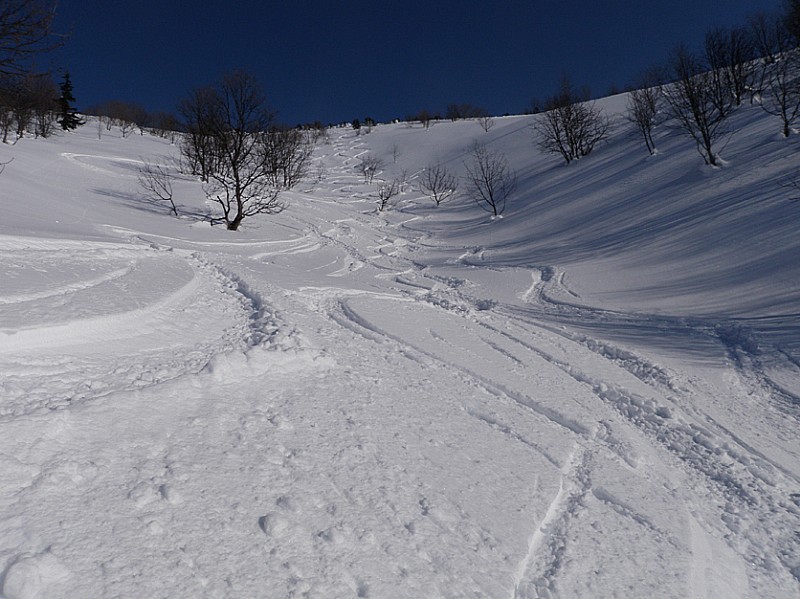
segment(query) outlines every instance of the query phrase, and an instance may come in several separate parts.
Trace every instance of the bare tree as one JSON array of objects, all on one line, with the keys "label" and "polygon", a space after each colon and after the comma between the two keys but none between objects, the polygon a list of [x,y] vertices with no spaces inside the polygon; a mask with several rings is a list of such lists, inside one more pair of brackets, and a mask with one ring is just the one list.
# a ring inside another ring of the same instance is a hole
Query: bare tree
[{"label": "bare tree", "polygon": [[787,44],[786,37],[789,34],[785,23],[782,18],[778,15],[761,11],[751,15],[748,19],[750,34],[756,55],[760,57],[768,64],[772,62],[776,54],[780,53],[781,49]]},{"label": "bare tree", "polygon": [[766,17],[762,16],[755,22],[762,38],[769,41],[768,48],[771,54],[766,58],[760,72],[759,97],[761,106],[767,113],[777,116],[781,119],[783,136],[788,137],[791,132],[791,127],[800,116],[800,51],[796,46],[797,41],[787,27],[787,21],[776,16]]},{"label": "bare tree", "polygon": [[109,131],[115,126],[119,128],[123,138],[127,138],[137,130],[142,134],[152,118],[146,109],[141,105],[137,103],[120,100],[110,100],[100,104],[87,108],[85,113],[99,116],[105,124],[107,130]]},{"label": "bare tree", "polygon": [[480,207],[496,216],[502,215],[508,200],[516,188],[516,175],[509,169],[505,155],[489,150],[485,145],[475,142],[469,150],[473,162],[465,164],[466,170],[467,193]]},{"label": "bare tree", "polygon": [[163,165],[143,160],[142,165],[139,169],[138,181],[140,185],[146,193],[148,199],[154,201],[170,202],[171,209],[175,216],[179,215],[175,204],[173,198],[172,175],[169,169]]},{"label": "bare tree", "polygon": [[542,151],[561,155],[567,164],[591,153],[597,143],[606,138],[610,127],[610,122],[589,99],[588,91],[576,92],[568,78],[563,77],[560,91],[546,102],[545,111],[535,123],[534,128],[539,137],[538,146]]},{"label": "bare tree", "polygon": [[780,117],[782,124],[782,133],[784,137],[789,137],[792,125],[800,118],[800,57],[799,50],[796,48],[784,53],[773,62],[765,67],[766,75],[761,94],[761,106],[767,113]]},{"label": "bare tree", "polygon": [[29,76],[20,76],[16,78],[16,84],[10,90],[9,99],[16,131],[15,131],[17,139],[23,138],[34,119],[34,105],[28,86]]},{"label": "bare tree", "polygon": [[715,152],[715,145],[720,139],[728,134],[728,130],[724,127],[728,113],[719,109],[714,93],[714,84],[711,75],[697,56],[693,54],[684,46],[679,46],[673,51],[669,64],[669,76],[675,81],[664,88],[664,97],[670,115],[675,121],[678,128],[695,141],[698,153],[702,156],[706,164],[714,166],[718,165],[718,158]]},{"label": "bare tree", "polygon": [[[2,143],[8,143],[10,134],[15,136],[14,143],[20,137],[20,133],[26,130],[31,109],[26,96],[23,75],[0,75],[0,124],[3,134]],[[21,125],[18,120],[21,116],[24,121]]]},{"label": "bare tree", "polygon": [[726,114],[735,106],[739,106],[746,92],[750,89],[754,73],[754,65],[755,51],[749,33],[743,28],[738,28],[731,30],[719,27],[707,31],[705,38],[705,54],[706,66],[709,72],[712,85],[712,97],[719,111]]},{"label": "bare tree", "polygon": [[8,143],[8,135],[13,131],[14,123],[14,113],[7,101],[6,90],[4,89],[0,89],[0,131],[2,131],[2,143]]},{"label": "bare tree", "polygon": [[642,75],[637,82],[638,89],[634,89],[629,93],[627,111],[627,119],[635,125],[645,142],[648,152],[652,155],[656,153],[656,148],[653,136],[653,132],[656,126],[662,122],[661,104],[663,91],[661,73],[656,69],[651,69]]},{"label": "bare tree", "polygon": [[476,119],[489,115],[486,109],[466,103],[452,103],[447,106],[445,116],[448,119],[455,121],[461,119]]},{"label": "bare tree", "polygon": [[418,121],[422,124],[425,129],[430,129],[431,121],[437,117],[430,112],[426,109],[422,109],[415,115],[409,117],[408,121]]},{"label": "bare tree", "polygon": [[401,169],[397,175],[394,179],[398,184],[400,193],[406,193],[407,189],[409,186],[410,175],[407,169]]},{"label": "bare tree", "polygon": [[213,122],[216,118],[212,110],[216,103],[217,91],[212,85],[194,90],[178,104],[179,113],[183,120],[183,128],[186,135],[181,144],[181,151],[188,173],[200,176],[202,181],[208,182],[210,174],[216,167],[216,159]]},{"label": "bare tree", "polygon": [[382,211],[390,205],[390,200],[400,193],[400,184],[398,180],[395,179],[390,182],[382,182],[377,185],[378,207],[379,211]]},{"label": "bare tree", "polygon": [[383,162],[379,157],[369,154],[361,157],[358,167],[359,172],[364,176],[365,183],[372,183],[373,180],[378,171],[383,167]]},{"label": "bare tree", "polygon": [[309,137],[304,131],[285,127],[272,127],[266,134],[265,140],[268,146],[267,151],[269,162],[269,174],[273,186],[277,188],[290,189],[302,180],[308,173],[313,147]]},{"label": "bare tree", "polygon": [[33,115],[34,136],[46,138],[51,136],[56,129],[57,121],[56,113],[57,109],[58,88],[49,73],[40,75],[31,75],[27,77],[27,92]]},{"label": "bare tree", "polygon": [[280,188],[273,185],[270,175],[271,166],[268,133],[272,125],[273,115],[267,106],[265,97],[255,77],[245,72],[237,71],[226,75],[215,85],[191,96],[186,102],[203,101],[203,106],[193,106],[187,113],[200,116],[201,123],[193,123],[202,134],[198,137],[187,135],[181,145],[182,156],[191,162],[198,156],[198,148],[193,141],[198,138],[202,151],[210,151],[213,156],[207,174],[206,195],[222,209],[222,219],[229,230],[237,230],[244,218],[259,214],[277,214],[286,207],[279,199]]},{"label": "bare tree", "polygon": [[180,128],[180,124],[176,116],[170,112],[162,111],[157,111],[149,114],[148,125],[151,134],[168,139],[174,143],[177,137],[178,132]]},{"label": "bare tree", "polygon": [[487,114],[478,118],[478,121],[482,129],[487,133],[494,125],[494,119]]},{"label": "bare tree", "polygon": [[437,207],[456,193],[458,185],[457,178],[453,175],[440,163],[435,163],[427,166],[420,175],[420,187],[423,192],[430,197]]},{"label": "bare tree", "polygon": [[61,45],[62,41],[53,36],[51,30],[57,4],[57,1],[35,0],[3,0],[0,4],[0,74],[20,74],[30,70],[30,60],[38,54],[52,50]]},{"label": "bare tree", "polygon": [[787,30],[793,37],[796,45],[800,44],[800,0],[784,0],[784,8],[783,19]]},{"label": "bare tree", "polygon": [[2,97],[7,113],[4,118],[4,127],[8,125],[8,130],[4,134],[5,141],[12,127],[17,139],[23,138],[28,131],[37,137],[47,137],[52,134],[55,128],[56,87],[48,74],[23,74],[16,75],[5,75],[2,82],[3,91]]}]

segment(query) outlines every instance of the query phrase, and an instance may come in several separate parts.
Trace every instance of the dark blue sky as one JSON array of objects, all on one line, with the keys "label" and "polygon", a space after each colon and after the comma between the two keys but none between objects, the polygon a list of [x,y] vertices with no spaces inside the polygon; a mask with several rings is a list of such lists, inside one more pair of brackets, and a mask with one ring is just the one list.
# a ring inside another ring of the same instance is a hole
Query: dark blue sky
[{"label": "dark blue sky", "polygon": [[354,0],[342,2],[313,0],[231,0],[227,2],[195,0],[60,0],[57,21],[60,30],[73,32],[65,47],[52,57],[56,66],[71,71],[79,108],[113,98],[137,102],[152,110],[171,110],[190,89],[215,81],[224,71],[240,68],[256,73],[281,121],[290,124],[319,120],[325,123],[371,117],[381,120],[402,117],[423,109],[443,111],[448,103],[469,103],[487,108],[492,114],[521,113],[533,98],[553,94],[563,73],[568,73],[576,85],[588,85],[596,96],[605,94],[612,84],[623,87],[643,68],[662,62],[675,44],[699,45],[708,27],[743,25],[747,15],[759,10],[777,10],[781,0],[499,0],[493,1],[455,0]]}]

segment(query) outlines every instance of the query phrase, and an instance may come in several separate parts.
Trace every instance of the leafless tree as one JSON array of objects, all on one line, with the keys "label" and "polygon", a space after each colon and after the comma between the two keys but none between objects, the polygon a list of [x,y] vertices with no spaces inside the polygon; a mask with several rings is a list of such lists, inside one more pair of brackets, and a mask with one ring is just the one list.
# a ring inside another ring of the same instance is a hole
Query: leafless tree
[{"label": "leafless tree", "polygon": [[408,120],[417,120],[422,124],[425,129],[429,129],[432,121],[435,117],[431,112],[426,109],[422,109],[415,115]]},{"label": "leafless tree", "polygon": [[400,193],[406,193],[409,183],[410,176],[408,170],[404,169],[399,171],[397,175],[394,179],[398,184]]},{"label": "leafless tree", "polygon": [[309,137],[305,132],[298,129],[283,127],[272,127],[266,134],[265,141],[268,147],[266,149],[269,162],[269,174],[273,186],[277,188],[290,189],[302,180],[308,173],[313,147]]},{"label": "leafless tree", "polygon": [[754,74],[754,65],[755,51],[751,36],[745,28],[738,28],[730,30],[719,27],[707,31],[705,38],[705,54],[706,66],[711,75],[712,95],[719,111],[725,113],[740,105],[745,94],[751,87]]},{"label": "leafless tree", "polygon": [[315,145],[321,141],[325,141],[328,135],[327,128],[319,121],[313,121],[315,122],[306,124],[300,127],[300,129],[304,134],[309,145]]},{"label": "leafless tree", "polygon": [[55,112],[56,108],[57,88],[49,74],[34,74],[25,73],[17,75],[5,75],[2,80],[2,99],[7,112],[4,118],[4,140],[7,141],[8,135],[13,129],[17,139],[23,138],[28,131],[37,137],[47,137],[52,134],[56,127]]},{"label": "leafless tree", "polygon": [[477,119],[489,115],[486,109],[466,103],[452,103],[447,106],[445,116],[448,119],[454,121],[461,119]]},{"label": "leafless tree", "polygon": [[489,150],[485,145],[476,142],[468,149],[473,161],[465,164],[466,172],[467,193],[480,207],[496,216],[502,215],[508,200],[516,188],[516,175],[509,169],[505,155]]},{"label": "leafless tree", "polygon": [[610,127],[610,122],[589,98],[588,91],[577,92],[567,77],[563,77],[560,91],[546,102],[545,111],[534,124],[534,128],[538,135],[538,146],[542,151],[561,155],[567,164],[591,153],[597,143],[606,138]]},{"label": "leafless tree", "polygon": [[167,139],[174,143],[176,139],[180,128],[180,124],[176,116],[172,113],[164,111],[157,111],[150,114],[147,123],[147,125],[151,134]]},{"label": "leafless tree", "polygon": [[[17,138],[19,137],[18,124],[17,118],[21,110],[29,112],[30,108],[26,105],[22,106],[26,101],[23,83],[23,77],[19,75],[6,75],[0,76],[0,127],[3,133],[3,143],[9,143],[9,134],[13,134]],[[23,132],[27,126],[27,121],[22,127]]]},{"label": "leafless tree", "polygon": [[0,5],[0,74],[18,74],[30,71],[30,60],[38,54],[52,50],[61,45],[63,41],[52,34],[52,28],[57,2],[44,0],[1,0]]},{"label": "leafless tree", "polygon": [[784,21],[779,15],[762,11],[751,15],[748,19],[749,30],[756,55],[760,57],[768,64],[772,62],[776,56],[787,43],[788,30]]},{"label": "leafless tree", "polygon": [[441,163],[429,164],[420,175],[420,187],[423,192],[430,197],[437,207],[456,193],[458,186],[457,178],[451,174]]},{"label": "leafless tree", "polygon": [[207,172],[206,195],[222,209],[222,219],[229,230],[237,230],[244,218],[260,214],[277,214],[286,207],[279,199],[281,188],[274,186],[270,174],[271,170],[269,132],[272,126],[273,114],[268,108],[260,85],[253,75],[239,71],[226,75],[215,85],[189,97],[185,102],[202,102],[201,106],[184,106],[183,112],[199,117],[200,122],[187,123],[187,130],[194,128],[202,134],[198,136],[186,135],[181,145],[182,156],[191,162],[197,158],[199,152],[211,151],[212,157]]},{"label": "leafless tree", "polygon": [[677,128],[695,141],[698,152],[707,164],[714,166],[718,165],[718,158],[715,151],[715,146],[720,139],[728,135],[729,131],[725,128],[728,111],[719,110],[714,93],[714,85],[712,77],[701,60],[684,46],[678,46],[673,52],[669,62],[669,76],[674,82],[664,88],[664,97],[669,114],[675,121]]},{"label": "leafless tree", "polygon": [[789,137],[792,125],[800,118],[800,51],[796,48],[785,52],[769,65],[765,65],[766,77],[762,88],[760,105],[767,113],[780,117],[782,124],[782,133],[784,137]]},{"label": "leafless tree", "polygon": [[143,106],[137,103],[120,100],[111,100],[86,108],[86,113],[98,116],[105,124],[106,130],[110,131],[115,126],[119,128],[123,138],[127,138],[137,130],[142,134],[151,120],[151,116]]},{"label": "leafless tree", "polygon": [[478,121],[482,129],[487,133],[494,125],[494,119],[488,115],[478,117]]},{"label": "leafless tree", "polygon": [[320,183],[326,178],[327,174],[327,169],[324,163],[320,161],[316,166],[314,170],[312,182],[316,183]]},{"label": "leafless tree", "polygon": [[202,181],[208,182],[210,174],[215,169],[217,156],[215,150],[214,130],[213,123],[216,118],[212,111],[217,103],[217,91],[212,85],[194,90],[178,104],[178,110],[183,122],[185,137],[181,145],[181,151],[188,173],[200,176]]},{"label": "leafless tree", "polygon": [[172,174],[167,166],[143,160],[142,165],[139,169],[138,180],[139,183],[146,193],[148,200],[157,201],[169,202],[171,209],[175,216],[179,215],[173,199]]},{"label": "leafless tree", "polygon": [[17,139],[23,138],[30,127],[34,120],[34,106],[27,83],[27,77],[20,77],[17,85],[13,88],[10,98],[12,102],[10,105],[13,113],[13,117],[16,131],[15,131]]},{"label": "leafless tree", "polygon": [[758,95],[761,107],[768,113],[780,117],[782,124],[782,134],[786,137],[790,136],[792,126],[800,116],[800,51],[796,45],[797,41],[787,27],[787,21],[777,16],[760,16],[755,22],[760,37],[768,41],[769,57],[764,59],[760,74]]},{"label": "leafless tree", "polygon": [[2,143],[8,143],[8,135],[13,131],[14,123],[14,115],[12,110],[5,100],[5,94],[3,90],[0,90],[0,131],[2,131]]},{"label": "leafless tree", "polygon": [[796,45],[800,44],[800,0],[784,0],[784,10],[783,19],[787,30],[793,37]]},{"label": "leafless tree", "polygon": [[657,69],[651,69],[643,74],[637,81],[637,88],[629,92],[627,111],[627,119],[634,124],[643,138],[650,155],[655,154],[656,148],[653,136],[654,129],[662,122],[663,118],[661,108],[663,89],[661,72]]},{"label": "leafless tree", "polygon": [[29,75],[27,79],[27,92],[33,115],[33,122],[34,136],[46,138],[51,136],[57,127],[57,118],[56,113],[57,109],[58,87],[49,74]]},{"label": "leafless tree", "polygon": [[400,183],[395,179],[389,182],[382,182],[377,184],[378,207],[379,211],[385,210],[390,204],[391,199],[398,195],[400,192]]},{"label": "leafless tree", "polygon": [[383,167],[383,162],[379,157],[369,154],[361,157],[358,167],[359,172],[363,175],[365,183],[372,183],[373,180],[378,171]]}]

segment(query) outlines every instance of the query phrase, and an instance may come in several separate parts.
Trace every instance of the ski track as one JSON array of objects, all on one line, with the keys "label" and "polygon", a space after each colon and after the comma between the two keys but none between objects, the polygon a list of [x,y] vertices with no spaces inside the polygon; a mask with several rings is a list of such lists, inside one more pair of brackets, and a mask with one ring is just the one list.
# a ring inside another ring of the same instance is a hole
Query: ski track
[{"label": "ski track", "polygon": [[[558,367],[578,382],[588,385],[601,401],[611,406],[635,427],[698,472],[729,502],[721,516],[733,534],[752,524],[741,524],[740,511],[745,511],[756,502],[766,501],[773,506],[766,511],[778,515],[771,524],[761,520],[754,524],[783,539],[786,567],[792,569],[800,557],[790,535],[785,533],[796,515],[773,499],[773,479],[777,471],[794,483],[798,482],[794,474],[774,462],[703,413],[683,412],[675,400],[681,393],[680,383],[665,369],[635,355],[592,338],[558,331],[562,338],[578,344],[641,381],[647,389],[644,393],[627,391],[625,384],[608,383],[584,372],[527,342],[507,332],[496,329],[481,319],[477,323]],[[432,284],[424,284],[402,275],[394,279],[403,285],[398,291],[442,308],[469,318],[478,310],[495,307],[463,293],[463,282],[443,279],[414,268],[407,272],[431,280]],[[545,290],[544,286],[563,285],[563,273],[557,274],[551,266],[534,272],[531,286],[519,295],[525,303],[542,306],[539,317],[544,317],[553,309],[558,314],[585,323],[614,314],[588,310],[563,301],[554,300]],[[516,402],[576,434],[587,437],[588,429],[501,384],[451,362],[445,362],[445,367],[459,370],[493,394]],[[358,316],[343,298],[334,317],[341,324],[373,340],[389,339],[408,346],[408,342],[392,335]],[[759,546],[763,539],[761,533],[749,539],[746,547],[740,548],[745,558],[762,566],[767,576],[771,557],[761,554]],[[524,359],[493,341],[484,340],[487,345],[519,366]],[[604,491],[595,491],[595,497],[607,503],[620,513],[630,516],[629,507],[614,502]],[[439,356],[412,343],[410,348],[428,358],[442,360]],[[484,421],[513,435],[523,443],[528,443],[504,426],[478,415]],[[696,326],[702,334],[714,327],[704,323]],[[730,472],[730,460],[741,465],[735,475]],[[523,562],[528,565],[535,550],[529,549],[529,554]],[[477,252],[479,257],[481,249],[462,256],[462,262]],[[554,333],[558,328],[544,324],[544,329]],[[510,329],[522,324],[512,319]],[[621,457],[630,465],[631,459],[623,453]],[[563,500],[563,478],[562,489],[556,502]],[[528,325],[521,326],[524,332],[529,335]],[[686,399],[680,405],[691,405],[691,400]],[[756,464],[750,464],[750,456],[756,457]],[[646,526],[650,524],[645,520],[636,520]]]},{"label": "ski track", "polygon": [[[577,444],[561,471],[558,490],[540,522],[537,523],[528,543],[527,552],[520,562],[514,575],[512,599],[522,599],[539,596],[551,590],[551,581],[557,574],[561,556],[559,543],[563,543],[563,532],[558,529],[566,526],[566,521],[579,503],[582,495],[586,493],[586,477],[585,473],[586,449]],[[544,549],[548,553],[543,559],[539,555]]]},{"label": "ski track", "polygon": [[[33,413],[56,410],[106,397],[113,393],[142,389],[200,371],[217,356],[273,342],[280,330],[266,302],[243,281],[199,253],[163,251],[126,245],[74,243],[66,240],[0,239],[0,251],[21,270],[63,269],[76,265],[91,264],[95,270],[110,264],[106,275],[86,277],[39,292],[10,294],[0,297],[7,310],[18,307],[30,314],[47,300],[57,298],[47,317],[58,322],[48,326],[33,326],[24,321],[22,327],[0,329],[0,364],[6,364],[0,380],[4,392],[0,407],[0,419],[6,420]],[[173,271],[184,279],[176,286],[171,282],[160,295],[136,297],[140,282],[131,275],[145,266],[144,277],[168,276]],[[99,317],[74,318],[82,311],[71,306],[83,306],[108,297],[109,291],[103,287],[109,283],[131,292],[114,305],[95,308],[89,313],[109,312]],[[112,342],[124,345],[124,353],[97,355],[95,348]],[[120,261],[128,264],[123,268],[113,268]],[[79,268],[78,277],[90,271]],[[174,334],[187,335],[185,341]]]},{"label": "ski track", "polygon": [[[584,308],[559,297],[575,297],[563,284],[563,273],[550,266],[532,272],[532,284],[520,292],[520,300],[539,309],[519,321],[512,318],[504,331],[491,326],[486,319],[478,319],[477,324],[558,367],[577,382],[587,385],[598,399],[610,406],[639,431],[695,471],[728,502],[719,516],[732,534],[744,535],[748,543],[736,549],[769,576],[772,556],[761,553],[764,538],[782,538],[782,560],[791,571],[800,560],[800,554],[790,532],[797,513],[775,497],[776,477],[785,477],[787,486],[796,488],[798,481],[794,474],[742,440],[708,415],[691,408],[691,393],[665,369],[634,354],[585,335],[562,331],[564,327],[546,324],[550,316],[556,316],[556,322],[579,322],[583,327],[595,320],[631,316]],[[347,298],[341,298],[331,316],[341,325],[379,343],[387,339],[405,346],[404,353],[411,351],[442,362],[444,367],[457,370],[475,381],[490,393],[522,405],[553,423],[583,437],[592,436],[588,428],[498,382],[450,361],[445,361],[436,353],[382,330],[350,308]],[[394,275],[398,292],[470,319],[475,318],[476,311],[500,308],[468,294],[462,282],[440,278],[416,266],[404,272],[412,275]],[[530,337],[530,325],[542,319],[543,329],[600,357],[605,366],[597,366],[597,372],[606,372],[609,362],[644,384],[643,390],[628,391],[629,383],[609,382],[576,368],[567,354],[561,359],[507,331],[519,327],[523,336]],[[748,345],[738,335],[731,341],[721,337],[740,376],[748,380],[757,379],[759,388],[770,387],[764,376],[746,374],[740,358],[735,358]],[[531,541],[522,571],[527,569],[540,542],[541,527],[547,528],[554,517],[554,505],[564,502],[564,480],[562,476],[561,489]],[[361,263],[374,263],[374,259],[358,254],[337,235],[314,233],[343,247]],[[627,506],[617,503],[606,492],[594,490],[594,496],[622,514],[632,516]],[[478,414],[478,418],[536,450],[542,451],[504,425]],[[684,320],[684,325],[692,326],[700,336],[716,335],[719,325]],[[483,340],[490,347],[519,366],[525,359],[494,341]],[[767,502],[768,520],[749,519],[746,514],[754,504]],[[483,260],[483,249],[477,248],[459,257],[466,264]],[[611,447],[629,466],[634,461],[617,447]],[[522,574],[518,573],[514,587],[516,597]],[[514,314],[513,309],[503,312],[508,318]],[[639,524],[651,526],[646,520],[638,519]],[[418,275],[429,282],[414,281]],[[750,536],[747,527],[757,532]],[[777,395],[775,387],[769,395]]]},{"label": "ski track", "polygon": [[[269,561],[304,515],[298,505],[316,502],[314,532],[297,541],[296,554],[285,558],[287,597],[310,592],[309,573],[315,566],[344,579],[336,589],[374,598],[370,584],[334,548],[350,535],[366,547],[375,542],[368,530],[348,531],[340,514],[367,508],[383,512],[368,515],[404,540],[380,547],[388,556],[413,539],[418,567],[450,567],[445,550],[469,543],[497,559],[500,596],[521,599],[567,597],[576,535],[585,534],[584,516],[600,508],[676,556],[689,551],[683,578],[691,599],[752,597],[746,575],[729,564],[748,563],[750,572],[787,590],[800,583],[800,480],[796,471],[730,428],[702,406],[714,390],[600,335],[615,324],[672,329],[720,349],[735,390],[795,417],[799,398],[773,381],[759,357],[757,334],[737,323],[616,312],[583,306],[556,265],[494,270],[491,275],[524,282],[517,290],[497,295],[468,268],[485,265],[487,248],[448,248],[412,233],[405,220],[392,229],[383,221],[379,229],[356,165],[370,149],[366,134],[355,138],[340,134],[327,150],[330,201],[348,203],[352,215],[332,222],[316,221],[314,215],[290,213],[292,239],[260,242],[196,242],[119,227],[108,228],[127,243],[96,242],[0,236],[5,272],[38,272],[37,289],[0,289],[0,308],[42,315],[38,322],[19,324],[11,316],[0,322],[0,370],[0,424],[56,414],[78,405],[98,408],[122,394],[204,379],[221,386],[236,378],[320,376],[333,362],[313,344],[350,339],[365,361],[351,377],[368,381],[370,365],[405,359],[424,370],[446,372],[476,396],[462,398],[461,411],[489,434],[507,439],[508,446],[551,469],[531,484],[530,511],[519,510],[516,534],[505,560],[492,555],[499,543],[456,503],[435,505],[419,482],[414,519],[386,497],[399,489],[360,489],[336,472],[326,472],[327,484],[301,498],[294,485],[310,490],[310,448],[294,447],[291,406],[238,398],[219,401],[250,401],[245,414],[226,422],[224,405],[193,433],[231,442],[230,456],[257,448],[269,457],[259,474],[272,476],[278,498],[250,522]],[[158,538],[178,518],[149,517],[185,504],[172,475],[181,464],[167,460],[168,444],[163,439],[148,454],[151,463],[132,464],[139,481],[126,491],[126,502],[148,520],[146,533]],[[0,589],[50,589],[66,583],[71,575],[47,547],[20,541],[21,550],[0,564]],[[661,488],[678,504],[675,520],[685,524],[685,542],[658,516],[627,500],[601,470],[602,460],[632,481]],[[333,282],[282,289],[257,276],[275,260],[312,258],[324,251],[331,254],[312,269]],[[333,457],[374,481],[365,464],[384,466],[380,448],[347,417],[335,432],[352,436],[353,446],[339,446]],[[62,152],[63,157],[95,173],[116,175],[139,160]],[[31,494],[53,473],[7,455],[10,473]],[[454,258],[436,269],[418,261],[415,252],[424,246],[448,251]],[[180,557],[180,569],[205,587],[204,568],[187,553]],[[478,596],[486,589],[451,572],[453,587]],[[84,464],[68,475],[83,485],[102,468]],[[127,354],[97,356],[91,346],[109,347],[123,341]],[[149,296],[139,281],[161,273],[163,285]],[[127,291],[104,308],[91,308],[117,288]],[[406,480],[396,471],[374,479],[401,485]],[[415,326],[404,328],[391,320],[405,314]],[[86,317],[71,308],[88,302]],[[456,596],[439,587],[429,596]],[[455,545],[435,545],[439,535]]]}]

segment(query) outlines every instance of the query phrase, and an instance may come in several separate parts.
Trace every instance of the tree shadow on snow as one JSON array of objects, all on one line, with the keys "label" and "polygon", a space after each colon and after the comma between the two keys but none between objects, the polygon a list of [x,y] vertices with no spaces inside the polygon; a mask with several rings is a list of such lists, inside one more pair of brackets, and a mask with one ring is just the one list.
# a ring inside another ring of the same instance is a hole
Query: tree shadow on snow
[{"label": "tree shadow on snow", "polygon": [[[98,188],[92,188],[92,192],[100,195],[118,200],[127,207],[148,213],[175,217],[169,200],[162,200],[149,198],[141,194],[121,192],[117,190]],[[176,202],[176,207],[180,218],[201,222],[207,222],[212,221],[212,217],[210,213],[199,210],[193,207],[184,206]]]}]

